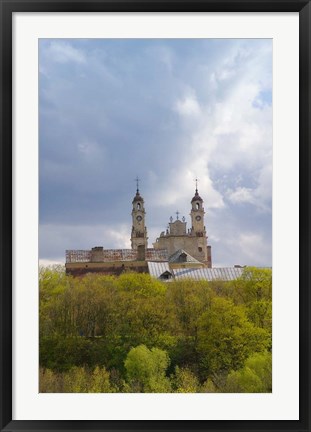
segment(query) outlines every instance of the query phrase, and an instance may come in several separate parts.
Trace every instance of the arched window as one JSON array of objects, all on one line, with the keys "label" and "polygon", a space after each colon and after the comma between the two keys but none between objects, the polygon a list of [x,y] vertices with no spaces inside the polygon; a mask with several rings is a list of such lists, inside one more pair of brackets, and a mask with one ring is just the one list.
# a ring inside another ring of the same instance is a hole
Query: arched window
[{"label": "arched window", "polygon": [[198,203],[196,203],[196,209],[198,210],[200,208],[200,204]]},{"label": "arched window", "polygon": [[137,203],[137,210],[140,210],[141,208],[141,204],[139,203]]}]

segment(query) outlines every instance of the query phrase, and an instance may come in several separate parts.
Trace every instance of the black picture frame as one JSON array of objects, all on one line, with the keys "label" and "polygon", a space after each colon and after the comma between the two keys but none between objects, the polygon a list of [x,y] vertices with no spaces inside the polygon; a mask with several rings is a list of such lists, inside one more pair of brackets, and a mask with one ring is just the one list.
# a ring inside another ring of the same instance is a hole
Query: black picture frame
[{"label": "black picture frame", "polygon": [[[173,430],[180,431],[192,430],[225,431],[310,431],[310,415],[311,411],[310,398],[310,271],[310,181],[311,175],[310,152],[311,136],[310,132],[311,100],[311,2],[304,0],[246,0],[242,1],[230,0],[195,0],[191,1],[175,0],[164,1],[160,0],[147,1],[141,0],[99,0],[91,1],[67,0],[63,1],[55,0],[0,0],[1,56],[1,96],[0,100],[1,114],[0,126],[1,140],[1,153],[0,186],[1,194],[0,255],[0,275],[1,281],[0,300],[1,314],[0,403],[0,421],[1,431],[63,431],[76,430],[91,431],[95,430],[112,431],[146,430],[159,431]],[[203,421],[199,420],[189,421],[139,421],[50,421],[12,420],[12,270],[12,185],[12,14],[16,12],[106,12],[104,11],[123,12],[299,12],[299,130],[299,152],[300,244],[299,248],[300,260],[300,288],[299,303],[300,309],[299,358],[300,373],[299,384],[299,420],[279,420],[271,421],[267,420]]]}]

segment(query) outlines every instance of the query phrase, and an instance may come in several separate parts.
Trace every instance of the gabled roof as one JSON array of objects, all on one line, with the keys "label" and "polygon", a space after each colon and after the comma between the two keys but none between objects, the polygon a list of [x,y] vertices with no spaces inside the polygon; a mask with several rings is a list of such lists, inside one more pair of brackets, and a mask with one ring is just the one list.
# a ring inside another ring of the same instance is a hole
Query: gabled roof
[{"label": "gabled roof", "polygon": [[170,274],[173,276],[171,271],[169,267],[169,263],[167,262],[156,262],[148,261],[148,266],[149,274],[154,277],[159,278],[164,274]]},{"label": "gabled roof", "polygon": [[169,261],[170,263],[174,263],[185,262],[189,264],[200,264],[200,262],[193,257],[184,250],[182,249],[180,249],[174,253],[169,257]]}]

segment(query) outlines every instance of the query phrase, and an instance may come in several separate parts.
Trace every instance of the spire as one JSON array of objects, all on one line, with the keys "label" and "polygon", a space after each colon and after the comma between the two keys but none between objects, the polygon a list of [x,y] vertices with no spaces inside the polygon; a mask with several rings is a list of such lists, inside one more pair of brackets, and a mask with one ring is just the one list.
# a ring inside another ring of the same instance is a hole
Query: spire
[{"label": "spire", "polygon": [[197,178],[194,180],[196,184],[195,194],[194,197],[193,197],[191,202],[196,201],[196,200],[203,201],[203,200],[200,196],[198,192],[198,178]]},{"label": "spire", "polygon": [[137,176],[135,180],[136,182],[137,187],[137,191],[136,191],[138,195],[139,193],[139,182],[140,180],[138,176]]},{"label": "spire", "polygon": [[141,195],[140,196],[139,185],[140,180],[138,176],[135,178],[136,184],[136,194],[133,200],[133,204],[136,201],[142,201],[142,202],[144,201]]}]

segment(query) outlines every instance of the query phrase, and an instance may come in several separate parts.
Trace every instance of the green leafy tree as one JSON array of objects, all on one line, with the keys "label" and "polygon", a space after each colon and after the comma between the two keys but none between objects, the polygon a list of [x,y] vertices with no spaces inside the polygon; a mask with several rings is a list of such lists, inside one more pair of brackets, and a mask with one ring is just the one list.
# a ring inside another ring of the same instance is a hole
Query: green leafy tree
[{"label": "green leafy tree", "polygon": [[[215,281],[211,282],[187,280],[164,283],[156,280],[145,274],[127,273],[117,277],[89,274],[80,279],[65,275],[64,267],[40,268],[39,280],[40,294],[40,361],[43,390],[64,391],[65,384],[77,373],[76,387],[88,392],[94,383],[94,391],[100,387],[101,378],[108,391],[177,391],[192,389],[196,386],[196,378],[200,381],[198,391],[207,392],[224,391],[230,371],[241,371],[253,353],[271,350],[272,305],[271,298],[271,270],[247,268],[240,279],[232,282]],[[130,366],[132,347],[145,347],[134,356],[137,372]],[[252,367],[248,373],[256,382],[258,376],[262,381],[262,375]],[[167,376],[174,377],[171,388]],[[161,365],[161,373],[156,369],[156,364]],[[110,390],[108,386],[107,374],[109,374]]]},{"label": "green leafy tree", "polygon": [[205,281],[196,281],[189,279],[171,282],[168,287],[167,296],[168,302],[170,305],[170,311],[174,320],[174,325],[173,329],[179,334],[182,330],[183,335],[196,337],[197,331],[197,320],[199,316],[210,308],[211,302],[213,295],[212,291],[209,287],[209,283]]},{"label": "green leafy tree", "polygon": [[39,371],[39,392],[42,393],[52,393],[56,392],[58,393],[63,392],[63,382],[61,374],[57,373],[50,369],[40,368]]},{"label": "green leafy tree", "polygon": [[198,392],[199,388],[199,381],[195,374],[190,370],[187,368],[179,368],[178,365],[175,369],[175,373],[172,379],[173,384],[174,392],[179,393],[194,393]]},{"label": "green leafy tree", "polygon": [[154,297],[164,295],[166,291],[166,285],[163,283],[153,278],[149,274],[139,273],[129,273],[131,272],[122,274],[119,278],[117,282],[120,289],[129,293],[135,294],[136,298],[140,296],[143,297]]},{"label": "green leafy tree", "polygon": [[271,353],[266,352],[264,353],[258,353],[254,354],[245,362],[245,366],[241,369],[237,371],[232,371],[228,376],[224,391],[238,393],[242,392],[249,393],[270,393],[272,390],[272,362]]},{"label": "green leafy tree", "polygon": [[272,269],[264,269],[252,267],[246,267],[243,272],[242,276],[236,280],[232,281],[232,294],[238,302],[246,305],[250,305],[251,303],[256,301],[267,300],[271,301],[272,291]]},{"label": "green leafy tree", "polygon": [[266,330],[255,327],[252,323],[248,321],[244,308],[240,306],[235,306],[232,300],[221,298],[214,298],[210,310],[202,315],[199,321],[198,342],[198,350],[200,355],[201,367],[207,376],[212,374],[227,373],[232,369],[235,370],[242,367],[247,357],[252,353],[266,350],[270,343],[270,335]]},{"label": "green leafy tree", "polygon": [[199,392],[204,393],[216,393],[217,391],[216,387],[211,379],[212,378],[208,378],[202,385],[200,388]]},{"label": "green leafy tree", "polygon": [[48,369],[40,368],[40,392],[45,393],[53,393],[57,392],[72,393],[108,393],[115,392],[116,388],[111,385],[109,372],[104,368],[97,367],[92,370],[88,368],[75,366],[67,371],[58,373]]},{"label": "green leafy tree", "polygon": [[96,355],[96,345],[92,343],[92,341],[88,339],[80,337],[62,337],[57,335],[52,337],[40,337],[40,365],[49,369],[62,372],[63,371],[67,371],[74,366],[94,366],[97,360]]},{"label": "green leafy tree", "polygon": [[125,361],[125,366],[127,373],[128,382],[131,390],[138,392],[148,392],[165,393],[170,391],[170,383],[168,378],[166,377],[165,372],[169,364],[169,358],[166,352],[157,348],[152,348],[150,351],[144,344],[131,349]]},{"label": "green leafy tree", "polygon": [[88,385],[88,393],[110,393],[115,391],[115,390],[112,386],[110,380],[110,375],[108,371],[104,368],[100,368],[99,366],[96,366],[94,370],[91,373],[91,374]]},{"label": "green leafy tree", "polygon": [[260,301],[255,301],[251,303],[248,307],[246,312],[249,319],[252,322],[258,327],[268,330],[271,334],[272,330],[272,300],[258,300]]}]

